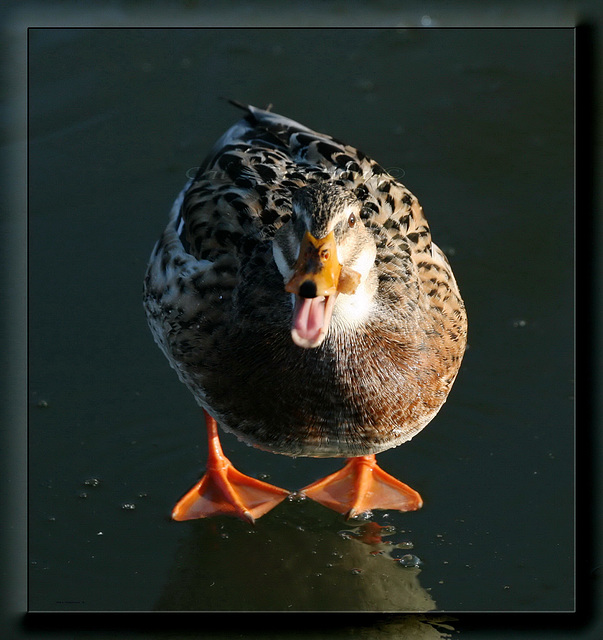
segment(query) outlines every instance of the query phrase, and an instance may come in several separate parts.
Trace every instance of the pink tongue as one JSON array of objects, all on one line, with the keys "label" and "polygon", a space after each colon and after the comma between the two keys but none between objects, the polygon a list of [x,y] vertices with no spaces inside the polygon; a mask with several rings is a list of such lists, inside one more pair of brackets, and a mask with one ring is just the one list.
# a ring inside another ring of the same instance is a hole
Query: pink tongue
[{"label": "pink tongue", "polygon": [[307,298],[302,298],[297,296],[295,305],[293,326],[297,332],[300,338],[311,341],[316,340],[323,326],[325,318],[325,297]]}]

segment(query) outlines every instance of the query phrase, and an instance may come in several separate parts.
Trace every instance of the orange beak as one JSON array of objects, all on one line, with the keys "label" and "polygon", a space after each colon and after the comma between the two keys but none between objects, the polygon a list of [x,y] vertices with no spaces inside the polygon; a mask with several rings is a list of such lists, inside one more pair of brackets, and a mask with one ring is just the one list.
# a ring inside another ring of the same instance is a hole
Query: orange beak
[{"label": "orange beak", "polygon": [[300,249],[299,255],[294,268],[294,274],[285,287],[286,292],[297,294],[305,298],[312,298],[320,296],[330,296],[337,293],[340,274],[342,268],[338,260],[335,240],[333,231],[323,238],[318,240],[306,230]]},{"label": "orange beak", "polygon": [[336,298],[338,293],[354,294],[361,278],[360,273],[341,265],[338,260],[334,232],[332,231],[322,239],[317,239],[307,231],[302,241],[298,258],[294,266],[294,274],[284,287],[286,291],[295,295],[296,299],[293,311],[292,332],[293,341],[299,346],[305,348],[313,348],[319,346],[324,339],[328,330]]}]

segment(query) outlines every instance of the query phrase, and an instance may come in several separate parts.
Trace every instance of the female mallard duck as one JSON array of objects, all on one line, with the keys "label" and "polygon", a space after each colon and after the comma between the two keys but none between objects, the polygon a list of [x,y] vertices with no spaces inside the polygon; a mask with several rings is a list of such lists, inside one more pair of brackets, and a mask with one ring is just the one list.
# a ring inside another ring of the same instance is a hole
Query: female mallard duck
[{"label": "female mallard duck", "polygon": [[415,197],[380,166],[358,150],[269,111],[247,106],[245,117],[225,133],[174,203],[167,227],[153,251],[145,279],[144,304],[154,339],[205,412],[209,443],[208,467],[203,479],[178,502],[171,516],[178,521],[225,513],[254,521],[284,499],[289,492],[239,473],[224,456],[219,443],[216,422],[242,440],[263,450],[294,456],[351,458],[342,470],[301,490],[305,495],[341,513],[353,514],[376,508],[412,510],[422,507],[420,495],[379,468],[374,455],[411,439],[430,422],[445,401],[459,369],[466,344],[466,313],[451,267],[441,250],[432,242],[428,224]]}]

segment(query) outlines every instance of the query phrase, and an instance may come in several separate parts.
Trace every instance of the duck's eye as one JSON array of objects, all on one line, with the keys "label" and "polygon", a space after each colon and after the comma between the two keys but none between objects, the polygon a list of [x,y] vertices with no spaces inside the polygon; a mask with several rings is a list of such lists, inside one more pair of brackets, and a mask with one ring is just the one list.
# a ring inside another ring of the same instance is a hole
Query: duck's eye
[{"label": "duck's eye", "polygon": [[348,219],[348,224],[350,228],[353,228],[355,226],[356,222],[356,218],[355,214],[351,214]]}]

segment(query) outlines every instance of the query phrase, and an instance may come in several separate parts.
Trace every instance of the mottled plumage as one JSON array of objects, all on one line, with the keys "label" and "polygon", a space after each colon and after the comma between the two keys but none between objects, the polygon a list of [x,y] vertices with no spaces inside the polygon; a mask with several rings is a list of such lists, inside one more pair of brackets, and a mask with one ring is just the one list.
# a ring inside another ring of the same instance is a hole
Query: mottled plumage
[{"label": "mottled plumage", "polygon": [[[200,403],[223,427],[251,445],[282,454],[333,457],[363,456],[388,449],[413,438],[434,416],[445,401],[459,368],[466,344],[466,314],[448,259],[431,239],[430,229],[417,199],[378,164],[358,150],[269,111],[248,107],[245,117],[222,136],[174,204],[167,227],[153,251],[145,280],[144,303],[152,334],[175,370]],[[292,338],[295,295],[285,289],[294,271],[304,233],[320,239],[332,231],[342,272],[358,287],[352,294],[353,284],[332,297],[332,319],[323,321],[325,334],[316,338],[312,323],[324,310],[318,297],[298,294],[297,300],[311,314],[306,326],[301,320],[297,344]]]}]

